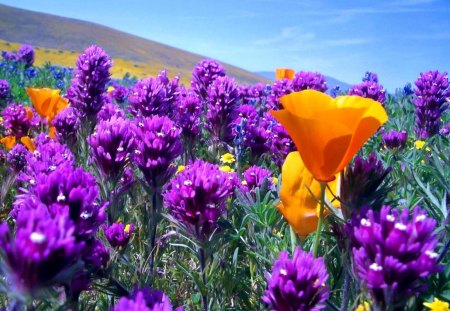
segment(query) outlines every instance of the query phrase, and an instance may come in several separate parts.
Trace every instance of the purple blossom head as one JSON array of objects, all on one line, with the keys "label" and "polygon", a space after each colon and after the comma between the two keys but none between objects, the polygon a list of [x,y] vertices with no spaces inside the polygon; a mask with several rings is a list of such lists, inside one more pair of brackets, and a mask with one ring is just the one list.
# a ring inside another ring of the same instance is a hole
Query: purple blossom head
[{"label": "purple blossom head", "polygon": [[218,166],[200,160],[196,160],[173,178],[169,183],[164,194],[164,200],[170,214],[182,224],[192,235],[200,240],[207,238],[217,227],[217,219],[226,212],[226,199],[232,195],[235,182],[233,178],[232,174],[220,171]]},{"label": "purple blossom head", "polygon": [[[136,290],[128,297],[122,297],[118,302],[113,311],[127,311],[131,310],[154,311],[172,311],[173,309],[171,302],[169,298],[164,292],[157,290],[152,290],[148,288],[141,288],[143,289]],[[183,309],[177,308],[178,311],[182,311]]]},{"label": "purple blossom head", "polygon": [[369,292],[377,309],[384,310],[388,307],[402,307],[406,305],[406,301],[412,296],[416,295],[425,289],[424,279],[439,271],[438,260],[439,255],[435,252],[438,241],[435,232],[436,221],[426,216],[426,213],[416,206],[411,218],[408,209],[400,211],[384,205],[380,212],[369,210],[367,216],[362,218],[351,227],[352,231],[354,268],[357,275]]},{"label": "purple blossom head", "polygon": [[124,118],[126,117],[125,112],[120,106],[111,102],[106,102],[97,115],[97,120],[107,120],[114,116]]},{"label": "purple blossom head", "polygon": [[86,245],[85,250],[83,257],[83,261],[89,266],[97,270],[101,269],[102,267],[106,267],[110,259],[109,251],[103,244],[100,240],[93,238],[88,241]]},{"label": "purple blossom head", "polygon": [[134,225],[130,224],[125,225],[122,223],[115,223],[108,227],[103,224],[102,228],[109,243],[113,248],[123,248],[127,246],[129,242],[135,228]]},{"label": "purple blossom head", "polygon": [[272,161],[274,161],[278,167],[281,167],[289,153],[296,150],[295,145],[284,127],[267,112],[264,116],[268,123],[267,130],[269,134],[269,138],[266,142],[266,146],[269,151],[270,156]]},{"label": "purple blossom head", "polygon": [[370,81],[377,83],[378,83],[378,75],[375,73],[368,71],[365,74],[365,75],[362,80],[363,82]]},{"label": "purple blossom head", "polygon": [[371,153],[366,160],[358,155],[355,159],[353,166],[348,166],[345,172],[341,173],[340,192],[342,203],[341,208],[345,219],[349,219],[354,211],[359,211],[365,207],[369,207],[374,210],[380,210],[381,207],[391,187],[386,179],[387,176],[392,169],[391,167],[383,168],[383,162],[376,157],[375,153]]},{"label": "purple blossom head", "polygon": [[26,148],[26,147],[21,144],[16,144],[8,153],[6,156],[6,160],[8,164],[13,170],[16,173],[18,173],[24,169],[27,164],[27,158],[30,153]]},{"label": "purple blossom head", "polygon": [[450,95],[449,80],[446,72],[442,73],[435,71],[428,71],[424,73],[421,73],[419,77],[415,82],[416,88],[413,90],[416,96],[413,100],[416,107],[415,111],[416,117],[416,127],[415,125],[416,137],[419,139],[426,139],[438,133],[441,126],[441,116],[448,108],[448,102]]},{"label": "purple blossom head", "polygon": [[439,132],[439,134],[445,137],[450,138],[450,122],[448,122]]},{"label": "purple blossom head", "polygon": [[12,61],[14,62],[17,61],[18,57],[16,52],[12,51],[2,51],[2,57],[4,60],[9,62]]},{"label": "purple blossom head", "polygon": [[240,95],[243,104],[249,104],[259,108],[257,109],[265,109],[266,104],[270,93],[270,86],[263,83],[256,83],[258,84],[247,86],[240,86],[239,89]]},{"label": "purple blossom head", "polygon": [[308,89],[316,90],[321,92],[325,92],[328,88],[326,80],[324,76],[319,73],[315,72],[299,71],[301,72],[296,73],[292,81],[291,80],[291,85],[292,89],[296,92]]},{"label": "purple blossom head", "polygon": [[404,130],[400,132],[393,130],[383,134],[382,137],[383,144],[388,148],[391,149],[402,149],[405,147],[407,140],[407,132]]},{"label": "purple blossom head", "polygon": [[30,108],[19,104],[10,104],[6,106],[2,112],[3,121],[3,125],[6,129],[6,134],[18,137],[16,138],[20,138],[29,134],[30,129],[37,126],[40,120],[36,119],[34,111]]},{"label": "purple blossom head", "polygon": [[106,86],[110,79],[110,73],[109,71],[112,66],[112,61],[105,51],[98,46],[92,45],[86,49],[84,53],[80,54],[76,63],[76,67],[72,81],[66,95],[72,107],[73,107],[80,111],[81,116],[89,118],[94,118],[101,108],[106,100]]},{"label": "purple blossom head", "polygon": [[182,135],[184,138],[192,141],[196,138],[200,131],[200,122],[202,110],[202,104],[201,100],[196,93],[195,93],[190,89],[182,89],[175,105],[175,110],[174,119],[177,125],[182,131]]},{"label": "purple blossom head", "polygon": [[147,183],[154,188],[160,188],[173,174],[177,169],[172,163],[182,152],[182,144],[180,138],[180,131],[170,119],[166,117],[154,116],[136,120],[135,132],[136,134],[136,146],[134,154],[134,160],[137,166],[144,176]]},{"label": "purple blossom head", "polygon": [[88,142],[91,148],[91,153],[97,165],[105,177],[115,180],[120,177],[126,165],[128,164],[131,152],[134,148],[134,131],[129,120],[119,117],[114,116],[109,119],[104,121],[100,121],[95,128],[94,133],[88,138]]},{"label": "purple blossom head", "polygon": [[33,47],[29,45],[24,44],[18,49],[17,54],[17,60],[23,63],[27,66],[32,66],[35,60],[35,53]]},{"label": "purple blossom head", "polygon": [[232,125],[237,115],[238,104],[240,100],[239,91],[234,80],[225,76],[216,78],[210,85],[207,91],[206,108],[207,109],[206,116],[206,122],[205,126],[214,140],[222,141],[226,143],[231,144],[233,140],[232,129]]},{"label": "purple blossom head", "polygon": [[286,78],[276,80],[273,84],[271,88],[271,92],[268,98],[268,102],[267,103],[268,109],[272,109],[277,110],[281,107],[281,103],[279,102],[279,98],[285,95],[287,95],[293,92],[292,83],[292,81]]},{"label": "purple blossom head", "polygon": [[251,191],[255,189],[257,187],[261,187],[265,182],[269,188],[272,184],[271,175],[272,177],[272,172],[269,170],[265,168],[254,165],[249,168],[245,171],[243,175],[245,182],[245,187],[247,191]]},{"label": "purple blossom head", "polygon": [[193,71],[192,76],[191,83],[191,87],[194,91],[201,99],[205,100],[207,96],[207,91],[209,87],[213,82],[213,81],[219,77],[222,77],[226,75],[226,72],[222,65],[217,61],[210,59],[202,59],[196,66]]},{"label": "purple blossom head", "polygon": [[360,84],[354,85],[348,90],[348,95],[354,95],[372,99],[384,105],[386,100],[385,90],[384,90],[382,85],[374,81],[365,81]]},{"label": "purple blossom head", "polygon": [[56,135],[60,141],[71,145],[75,143],[77,139],[77,133],[80,127],[80,120],[76,109],[72,107],[67,107],[57,114],[52,123],[56,130]]},{"label": "purple blossom head", "polygon": [[171,80],[167,77],[167,70],[162,70],[155,79],[151,77],[142,81],[138,81],[134,88],[131,89],[129,97],[129,111],[136,117],[149,117],[154,115],[165,116],[170,116],[173,112],[174,106],[178,98],[179,92],[179,77],[177,76]]},{"label": "purple blossom head", "polygon": [[0,79],[0,101],[5,100],[9,98],[11,94],[11,87],[7,80]]},{"label": "purple blossom head", "polygon": [[74,234],[75,228],[67,214],[61,213],[50,215],[44,204],[40,203],[34,205],[32,209],[18,213],[15,236],[11,234],[6,223],[0,224],[0,254],[6,267],[5,273],[8,284],[12,291],[20,295],[28,295],[33,296],[42,289],[70,280],[71,272],[80,258],[79,254],[83,247],[83,242],[77,242]]},{"label": "purple blossom head", "polygon": [[109,92],[110,97],[118,104],[121,104],[125,102],[127,98],[128,94],[128,88],[124,86],[118,84],[114,84],[113,86],[113,90]]},{"label": "purple blossom head", "polygon": [[325,302],[329,295],[329,290],[327,285],[328,275],[323,258],[316,258],[310,253],[304,252],[300,247],[296,247],[292,259],[289,258],[289,254],[285,251],[280,252],[279,258],[275,262],[272,268],[272,273],[266,275],[268,286],[262,299],[272,310],[280,311],[301,310],[308,310],[313,311],[325,309]]}]

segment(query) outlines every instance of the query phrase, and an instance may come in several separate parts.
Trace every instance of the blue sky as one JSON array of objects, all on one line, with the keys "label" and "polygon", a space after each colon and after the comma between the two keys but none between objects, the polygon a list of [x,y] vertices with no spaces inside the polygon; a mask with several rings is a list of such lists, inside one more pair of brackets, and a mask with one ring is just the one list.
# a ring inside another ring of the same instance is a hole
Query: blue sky
[{"label": "blue sky", "polygon": [[278,67],[288,67],[298,70],[308,70],[317,71],[349,83],[359,83],[366,70],[378,73],[380,82],[391,91],[415,80],[420,72],[431,69],[449,72],[450,66],[450,0],[318,0],[314,1],[288,0],[238,0],[216,1],[199,0],[183,1],[98,0],[94,1],[81,0],[75,1],[49,0],[0,0],[4,4],[98,23],[200,54],[253,71],[271,71]]}]

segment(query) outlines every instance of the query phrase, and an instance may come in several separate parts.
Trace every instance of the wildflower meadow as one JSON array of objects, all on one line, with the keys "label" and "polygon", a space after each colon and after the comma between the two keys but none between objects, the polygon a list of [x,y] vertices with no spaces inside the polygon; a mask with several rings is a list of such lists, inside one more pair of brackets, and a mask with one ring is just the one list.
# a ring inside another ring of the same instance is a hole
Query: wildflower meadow
[{"label": "wildflower meadow", "polygon": [[450,119],[449,114],[450,88],[447,73],[435,70],[418,73],[417,80],[388,93],[376,73],[366,72],[360,83],[347,89],[330,88],[320,73],[278,68],[273,84],[239,85],[218,61],[204,58],[193,69],[188,86],[162,69],[158,75],[141,80],[126,75],[123,79],[111,79],[112,60],[100,46],[91,46],[81,53],[73,69],[50,65],[34,66],[34,48],[25,44],[14,52],[3,52],[0,61],[0,204],[0,306],[5,310],[272,310],[281,311],[334,310],[345,311],[450,310],[450,220],[449,216],[450,188]]}]

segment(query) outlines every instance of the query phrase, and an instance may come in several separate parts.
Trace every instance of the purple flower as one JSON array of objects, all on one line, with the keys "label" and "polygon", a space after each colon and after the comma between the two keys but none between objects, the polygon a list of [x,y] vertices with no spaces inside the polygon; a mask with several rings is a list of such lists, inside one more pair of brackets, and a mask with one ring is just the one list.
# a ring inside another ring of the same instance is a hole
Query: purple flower
[{"label": "purple flower", "polygon": [[127,98],[128,94],[128,88],[118,84],[113,84],[113,90],[110,92],[109,93],[110,96],[116,103],[121,104],[125,102]]},{"label": "purple flower", "polygon": [[368,290],[377,309],[384,310],[388,307],[394,308],[405,306],[408,299],[412,296],[416,295],[425,289],[424,279],[440,270],[437,260],[439,256],[435,251],[438,242],[435,232],[436,221],[427,217],[424,211],[416,207],[411,218],[407,209],[400,211],[385,205],[379,213],[369,210],[367,216],[359,220],[352,229],[354,268],[357,275]]},{"label": "purple flower", "polygon": [[407,132],[404,130],[400,132],[398,132],[394,130],[387,132],[382,135],[382,139],[383,143],[387,148],[392,149],[402,149],[405,147],[407,140]]},{"label": "purple flower", "polygon": [[266,146],[269,151],[271,160],[275,162],[278,167],[281,167],[284,162],[287,155],[291,152],[296,150],[295,145],[284,127],[268,113],[265,113],[265,118],[269,124],[267,127],[267,130],[269,134],[269,138],[266,142]]},{"label": "purple flower", "polygon": [[124,118],[126,117],[125,111],[118,105],[111,102],[106,102],[97,115],[97,120],[107,120],[114,116]]},{"label": "purple flower", "polygon": [[232,174],[220,171],[218,166],[200,160],[196,160],[173,178],[169,183],[164,194],[164,200],[170,214],[178,220],[192,235],[201,240],[207,238],[217,227],[217,219],[226,212],[226,200],[233,194],[234,181]]},{"label": "purple flower", "polygon": [[134,160],[140,170],[143,174],[147,183],[156,189],[162,186],[173,174],[177,169],[172,163],[182,152],[182,144],[180,138],[180,131],[168,117],[153,116],[137,120],[136,132],[136,149],[134,155]]},{"label": "purple flower", "polygon": [[87,244],[85,248],[84,257],[83,255],[83,260],[87,265],[92,267],[97,270],[101,269],[102,267],[106,267],[110,259],[109,251],[103,244],[100,240],[96,239],[90,239]]},{"label": "purple flower", "polygon": [[5,100],[9,98],[11,94],[11,89],[10,85],[7,80],[0,79],[0,101],[3,100]]},{"label": "purple flower", "polygon": [[193,71],[192,76],[191,83],[191,87],[196,94],[203,100],[205,100],[207,96],[207,91],[209,87],[213,82],[216,78],[225,76],[226,72],[222,65],[218,62],[214,60],[210,59],[202,59],[196,66]]},{"label": "purple flower", "polygon": [[380,210],[381,207],[391,187],[385,179],[392,169],[391,167],[384,169],[382,161],[377,159],[375,153],[371,153],[366,160],[358,155],[355,159],[353,166],[348,166],[345,172],[341,173],[340,194],[342,203],[341,208],[345,219],[349,219],[354,211],[359,211],[364,207],[369,207],[374,210]]},{"label": "purple flower", "polygon": [[134,116],[141,117],[149,117],[154,115],[165,116],[171,116],[179,93],[179,77],[177,76],[171,80],[168,79],[166,70],[161,71],[157,77],[147,79],[142,81],[138,81],[135,87],[130,91],[129,100],[130,103],[129,110]]},{"label": "purple flower", "polygon": [[134,148],[134,132],[130,121],[127,120],[120,117],[112,116],[109,120],[101,121],[96,126],[93,134],[88,138],[88,142],[91,148],[91,153],[97,165],[100,169],[104,176],[113,180],[117,181],[126,165],[128,164],[131,152]]},{"label": "purple flower", "polygon": [[414,92],[417,97],[413,99],[415,106],[416,122],[415,131],[417,139],[426,139],[438,133],[441,126],[441,114],[448,109],[448,102],[450,95],[449,81],[446,73],[440,73],[437,71],[428,71],[424,73],[421,73],[419,77],[415,82],[416,88]]},{"label": "purple flower", "polygon": [[288,253],[285,251],[280,252],[279,258],[275,261],[271,274],[266,275],[268,287],[262,299],[273,311],[289,311],[293,310],[300,311],[306,310],[313,311],[320,310],[325,308],[324,302],[329,297],[329,290],[327,285],[328,275],[323,258],[316,258],[310,253],[304,252],[300,247],[296,247],[292,259],[290,259]]},{"label": "purple flower", "polygon": [[76,63],[76,67],[72,81],[66,95],[72,107],[77,108],[80,112],[81,116],[86,117],[90,119],[94,118],[104,104],[105,100],[106,85],[110,80],[110,73],[109,71],[112,65],[112,61],[111,60],[104,50],[97,46],[94,45],[87,48],[83,54],[80,54]]},{"label": "purple flower", "polygon": [[195,93],[190,89],[183,89],[180,91],[180,95],[177,102],[176,101],[174,119],[177,126],[181,128],[182,132],[182,136],[188,141],[192,141],[196,138],[200,131],[200,121],[202,110],[202,105],[201,100],[196,93]]},{"label": "purple flower", "polygon": [[128,243],[135,228],[134,225],[130,224],[125,225],[125,227],[123,223],[115,223],[108,227],[103,224],[102,228],[109,243],[113,248],[122,248],[126,247]]},{"label": "purple flower", "polygon": [[37,203],[32,209],[19,213],[16,224],[16,232],[14,236],[10,233],[8,226],[5,222],[0,225],[0,253],[6,266],[6,275],[7,281],[12,288],[12,292],[33,296],[43,289],[70,280],[76,264],[80,258],[79,254],[83,246],[83,242],[77,242],[74,233],[75,228],[67,214],[61,213],[50,215],[47,209],[42,203]]},{"label": "purple flower", "polygon": [[231,144],[233,140],[232,129],[232,124],[237,115],[237,111],[240,98],[238,89],[233,79],[223,76],[225,77],[219,77],[214,80],[208,88],[206,102],[206,122],[205,126],[214,140],[222,141],[226,143]]},{"label": "purple flower", "polygon": [[[123,296],[118,302],[113,311],[127,311],[131,310],[154,311],[172,311],[173,309],[171,302],[169,298],[164,292],[157,290],[151,290],[148,288],[141,288],[143,289],[136,290],[131,294],[129,298]],[[182,308],[177,308],[176,311],[182,311]]]},{"label": "purple flower", "polygon": [[27,156],[31,153],[21,144],[16,144],[8,153],[6,156],[6,160],[8,164],[13,170],[16,173],[18,173],[24,169],[27,164]]},{"label": "purple flower", "polygon": [[267,104],[269,110],[272,109],[277,110],[281,107],[281,103],[279,102],[279,98],[285,95],[287,95],[293,92],[292,83],[292,81],[286,78],[284,78],[275,81],[272,86],[270,95],[269,96]]},{"label": "purple flower", "polygon": [[11,52],[6,51],[2,51],[2,56],[5,61],[15,61],[13,62],[17,61],[18,57],[16,52],[11,51]]},{"label": "purple flower", "polygon": [[17,54],[17,60],[23,63],[27,66],[32,66],[35,60],[35,53],[33,47],[29,45],[24,44],[18,49]]},{"label": "purple flower", "polygon": [[247,191],[251,191],[255,189],[257,187],[261,187],[266,182],[269,189],[272,184],[272,180],[269,178],[272,176],[272,172],[269,170],[265,168],[254,165],[249,168],[245,171],[243,175],[245,182],[245,187]]},{"label": "purple flower", "polygon": [[365,74],[365,75],[362,80],[363,82],[370,81],[378,83],[378,75],[375,73],[367,71]]},{"label": "purple flower", "polygon": [[450,122],[448,122],[439,132],[440,135],[445,136],[448,138],[450,138]]},{"label": "purple flower", "polygon": [[360,84],[354,85],[348,90],[348,95],[354,95],[372,99],[384,105],[386,100],[385,90],[384,90],[382,85],[374,81],[365,81]]},{"label": "purple flower", "polygon": [[67,143],[69,145],[73,145],[77,140],[77,133],[80,127],[80,120],[78,115],[77,110],[72,107],[67,107],[57,114],[52,123],[56,130],[56,135],[60,141]]},{"label": "purple flower", "polygon": [[34,111],[30,107],[25,107],[19,104],[10,104],[6,106],[2,112],[3,121],[3,125],[6,129],[6,134],[15,136],[18,138],[28,135],[31,128],[37,126],[39,122],[35,117]]},{"label": "purple flower", "polygon": [[308,89],[316,90],[321,92],[325,92],[328,88],[326,80],[324,76],[319,73],[315,72],[299,71],[301,72],[296,73],[292,81],[291,80],[291,85],[292,89],[296,92]]}]

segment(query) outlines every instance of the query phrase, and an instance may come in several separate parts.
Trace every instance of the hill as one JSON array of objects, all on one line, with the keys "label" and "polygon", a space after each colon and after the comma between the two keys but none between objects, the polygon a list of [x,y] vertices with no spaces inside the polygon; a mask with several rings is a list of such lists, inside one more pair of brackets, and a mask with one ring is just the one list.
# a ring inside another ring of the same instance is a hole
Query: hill
[{"label": "hill", "polygon": [[[180,74],[184,83],[190,80],[191,73],[196,64],[205,57],[166,45],[93,23],[5,6],[0,4],[0,37],[1,43],[0,48],[10,50],[20,44],[26,43],[38,48],[37,64],[47,61],[64,66],[75,66],[76,55],[92,44],[96,44],[102,47],[114,59],[116,67],[114,75],[118,77],[118,72],[124,72],[128,71],[139,78],[156,75],[161,69],[166,68],[170,75]],[[268,82],[265,78],[231,65],[223,64],[229,75],[235,78],[241,84],[252,84],[258,82]]]}]

